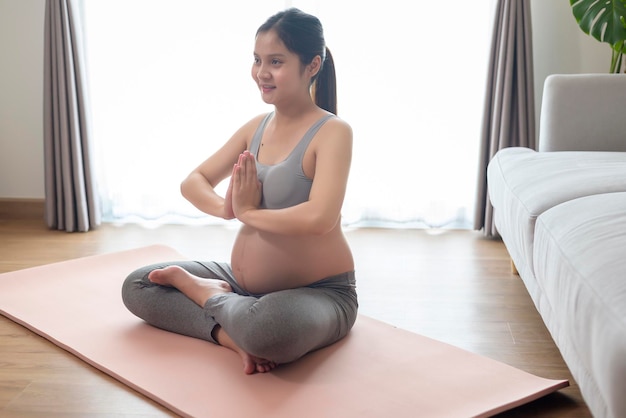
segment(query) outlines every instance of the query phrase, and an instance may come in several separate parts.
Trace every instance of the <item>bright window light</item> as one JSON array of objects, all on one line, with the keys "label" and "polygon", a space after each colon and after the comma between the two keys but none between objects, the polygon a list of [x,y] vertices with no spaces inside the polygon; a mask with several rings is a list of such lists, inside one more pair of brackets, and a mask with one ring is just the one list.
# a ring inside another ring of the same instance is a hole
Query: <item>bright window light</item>
[{"label": "bright window light", "polygon": [[261,100],[250,75],[254,34],[267,17],[291,5],[318,16],[324,25],[327,44],[335,57],[338,85],[339,115],[354,127],[353,163],[343,213],[345,225],[377,225],[399,227],[471,228],[476,188],[477,164],[493,6],[488,2],[343,1],[325,0],[295,1],[117,0],[83,0],[90,95],[100,194],[104,203],[105,221],[119,222],[227,223],[202,214],[181,197],[179,185],[186,175],[226,141],[237,128],[257,114],[273,110]]}]

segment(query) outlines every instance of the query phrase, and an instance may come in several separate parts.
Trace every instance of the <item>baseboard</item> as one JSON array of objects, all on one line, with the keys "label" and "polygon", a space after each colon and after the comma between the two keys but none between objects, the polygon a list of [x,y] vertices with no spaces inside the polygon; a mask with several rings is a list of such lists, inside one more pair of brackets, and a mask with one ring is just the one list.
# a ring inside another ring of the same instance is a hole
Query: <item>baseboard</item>
[{"label": "baseboard", "polygon": [[44,219],[45,203],[44,199],[40,199],[0,198],[0,220],[34,219]]}]

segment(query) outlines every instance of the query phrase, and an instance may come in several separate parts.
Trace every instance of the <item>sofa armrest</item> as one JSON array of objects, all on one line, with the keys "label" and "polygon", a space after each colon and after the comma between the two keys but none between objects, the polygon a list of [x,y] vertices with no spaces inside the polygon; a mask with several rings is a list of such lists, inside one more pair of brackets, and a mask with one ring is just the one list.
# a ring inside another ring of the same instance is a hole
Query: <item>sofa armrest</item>
[{"label": "sofa armrest", "polygon": [[550,76],[545,80],[540,119],[539,141],[539,151],[626,151],[626,74],[559,74]]}]

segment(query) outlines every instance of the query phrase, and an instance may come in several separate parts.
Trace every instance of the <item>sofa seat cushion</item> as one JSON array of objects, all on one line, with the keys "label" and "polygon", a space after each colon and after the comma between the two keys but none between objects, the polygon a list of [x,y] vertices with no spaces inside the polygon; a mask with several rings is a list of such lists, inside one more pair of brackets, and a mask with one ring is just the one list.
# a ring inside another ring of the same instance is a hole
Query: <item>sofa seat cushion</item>
[{"label": "sofa seat cushion", "polygon": [[527,148],[513,147],[503,149],[496,153],[488,167],[489,194],[494,208],[495,224],[504,241],[511,256],[534,299],[535,293],[532,281],[527,278],[532,277],[533,243],[536,218],[547,210],[561,203],[587,195],[626,191],[626,152],[599,152],[587,151],[537,152]]},{"label": "sofa seat cushion", "polygon": [[536,303],[547,326],[593,411],[606,411],[600,416],[613,417],[626,417],[626,403],[623,398],[626,393],[626,193],[610,193],[580,198],[558,205],[539,216],[536,223],[534,254],[534,271],[542,295]]}]

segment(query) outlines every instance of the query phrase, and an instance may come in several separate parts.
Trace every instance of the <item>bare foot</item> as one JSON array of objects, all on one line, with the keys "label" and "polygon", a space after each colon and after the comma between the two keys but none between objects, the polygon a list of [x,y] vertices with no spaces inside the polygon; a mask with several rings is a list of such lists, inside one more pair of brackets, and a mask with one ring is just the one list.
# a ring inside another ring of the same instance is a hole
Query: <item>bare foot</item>
[{"label": "bare foot", "polygon": [[198,305],[204,307],[208,299],[216,295],[232,292],[231,286],[226,282],[221,280],[201,278],[192,274],[178,266],[169,266],[162,269],[154,270],[148,274],[148,279],[152,282],[164,286],[175,287]]},{"label": "bare foot", "polygon": [[251,355],[239,347],[235,343],[222,328],[218,326],[214,332],[214,337],[219,343],[219,344],[232,350],[238,353],[243,360],[244,372],[245,374],[264,373],[271,371],[278,365],[274,362]]}]

